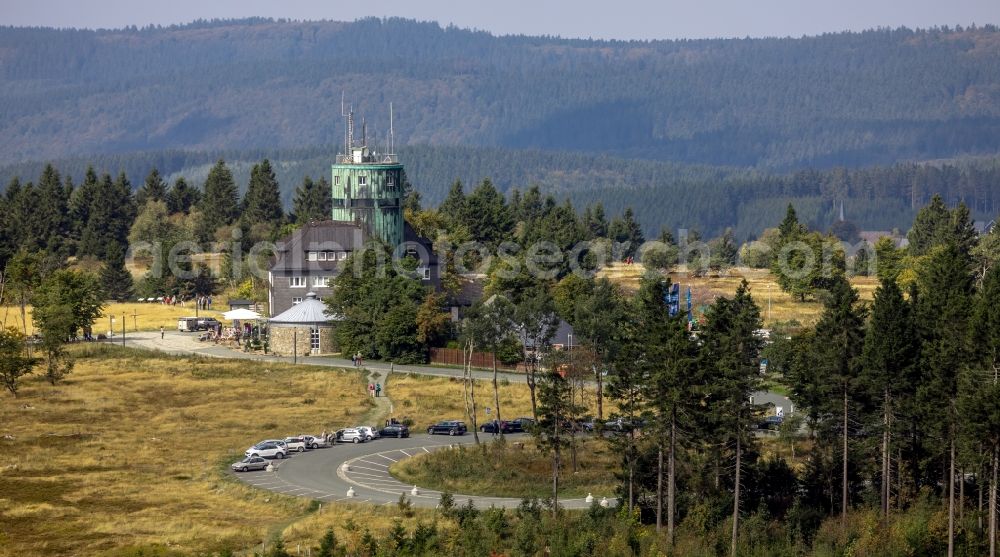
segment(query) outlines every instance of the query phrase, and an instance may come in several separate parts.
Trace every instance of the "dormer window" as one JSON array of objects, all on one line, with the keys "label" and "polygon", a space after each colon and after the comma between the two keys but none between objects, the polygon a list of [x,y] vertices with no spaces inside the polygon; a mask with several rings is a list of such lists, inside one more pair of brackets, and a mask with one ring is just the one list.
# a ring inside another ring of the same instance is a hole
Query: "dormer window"
[{"label": "dormer window", "polygon": [[326,261],[327,259],[327,252],[318,252],[318,261]]},{"label": "dormer window", "polygon": [[317,252],[316,252],[311,251],[307,253],[307,260],[310,261],[316,261],[317,259]]}]

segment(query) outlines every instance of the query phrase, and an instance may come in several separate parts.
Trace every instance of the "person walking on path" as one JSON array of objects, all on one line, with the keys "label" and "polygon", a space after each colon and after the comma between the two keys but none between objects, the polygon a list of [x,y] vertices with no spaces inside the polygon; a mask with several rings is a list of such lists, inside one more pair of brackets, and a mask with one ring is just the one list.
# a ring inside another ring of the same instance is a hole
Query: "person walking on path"
[{"label": "person walking on path", "polygon": [[165,331],[163,326],[161,325],[160,329],[161,339],[162,340],[164,339]]},{"label": "person walking on path", "polygon": [[356,366],[356,356],[354,355],[351,356],[352,366]]},{"label": "person walking on path", "polygon": [[376,397],[380,397],[381,392],[382,388],[380,383],[376,383],[375,388],[375,395]]}]

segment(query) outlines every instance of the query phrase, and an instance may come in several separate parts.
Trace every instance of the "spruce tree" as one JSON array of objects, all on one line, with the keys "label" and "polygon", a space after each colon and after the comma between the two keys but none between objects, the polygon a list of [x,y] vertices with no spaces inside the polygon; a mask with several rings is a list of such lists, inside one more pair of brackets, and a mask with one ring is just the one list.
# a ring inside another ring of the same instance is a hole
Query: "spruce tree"
[{"label": "spruce tree", "polygon": [[868,397],[880,406],[880,428],[882,432],[881,453],[881,491],[880,496],[883,515],[887,517],[891,501],[891,458],[893,447],[893,433],[898,427],[895,421],[895,409],[912,398],[918,378],[914,376],[919,349],[913,322],[911,306],[904,299],[902,291],[894,280],[883,278],[874,295],[871,318],[868,324],[864,342],[862,380],[868,391]]},{"label": "spruce tree", "polygon": [[639,224],[635,218],[634,212],[631,207],[627,207],[620,218],[615,218],[608,227],[608,237],[613,241],[623,245],[625,247],[619,255],[626,258],[634,256],[645,241],[643,233]]},{"label": "spruce tree", "polygon": [[265,158],[262,162],[253,166],[247,190],[243,200],[240,218],[243,228],[248,230],[258,225],[267,225],[273,228],[279,226],[284,217],[283,209],[280,198],[279,186],[269,160]]},{"label": "spruce tree", "polygon": [[462,182],[457,179],[450,188],[446,197],[439,207],[439,212],[451,223],[452,227],[459,225],[463,225],[466,221],[467,204]]},{"label": "spruce tree", "polygon": [[200,203],[202,196],[200,190],[189,186],[183,177],[178,177],[166,197],[167,208],[170,214],[185,214]]},{"label": "spruce tree", "polygon": [[99,277],[99,283],[106,299],[122,302],[130,300],[134,292],[134,287],[132,275],[125,267],[124,250],[118,245],[110,247]]},{"label": "spruce tree", "polygon": [[76,250],[80,249],[79,245],[89,220],[91,206],[98,194],[99,184],[98,177],[92,166],[88,166],[83,183],[73,191],[69,203],[69,211],[71,223],[71,236],[76,245]]},{"label": "spruce tree", "polygon": [[202,219],[198,233],[199,240],[203,242],[211,240],[219,228],[233,224],[239,216],[239,205],[238,190],[230,170],[220,158],[209,172],[204,187],[204,191],[199,207],[202,213]]},{"label": "spruce tree", "polygon": [[[967,364],[969,356],[968,345],[969,322],[973,282],[969,257],[964,255],[954,241],[930,248],[926,259],[917,271],[917,288],[919,293],[915,307],[915,323],[921,343],[920,365],[923,375],[918,391],[920,428],[927,449],[935,458],[928,461],[941,463],[945,471],[941,480],[949,505],[949,553],[953,552],[954,536],[954,500],[955,456],[958,427],[957,401],[960,370]],[[926,474],[933,475],[933,470],[925,470]]]},{"label": "spruce tree", "polygon": [[505,240],[509,239],[514,225],[513,217],[502,194],[497,190],[489,179],[485,179],[465,200],[464,224],[468,227],[475,240],[494,246]]},{"label": "spruce tree", "polygon": [[67,238],[71,231],[71,225],[66,194],[60,175],[51,164],[47,164],[44,169],[39,179],[37,193],[39,197],[37,206],[39,214],[31,216],[31,220],[38,222],[38,242],[42,249],[55,253],[68,254]]},{"label": "spruce tree", "polygon": [[929,204],[919,210],[907,235],[909,242],[908,250],[911,254],[919,256],[927,254],[932,247],[943,243],[954,233],[953,217],[947,208],[940,194],[935,194]]},{"label": "spruce tree", "polygon": [[114,183],[108,174],[103,175],[96,189],[96,196],[92,201],[88,210],[88,220],[82,235],[78,252],[85,255],[91,255],[106,261],[117,245],[124,253],[127,246],[128,234],[136,215],[130,184],[123,171]]},{"label": "spruce tree", "polygon": [[[697,344],[692,341],[688,332],[686,315],[682,313],[671,317],[665,300],[671,288],[669,279],[663,279],[657,274],[648,274],[642,279],[639,292],[635,299],[637,322],[637,342],[640,354],[639,365],[644,368],[643,377],[646,383],[643,390],[645,413],[649,414],[657,450],[656,526],[658,531],[663,525],[664,510],[666,514],[667,538],[673,543],[676,511],[676,469],[678,432],[690,429],[690,419],[699,401],[691,396],[697,382],[698,356]],[[666,497],[666,509],[664,509],[664,490]]]},{"label": "spruce tree", "polygon": [[149,201],[162,201],[166,199],[167,193],[167,186],[156,167],[153,166],[143,185],[136,194],[136,204],[139,210]]},{"label": "spruce tree", "polygon": [[314,183],[309,176],[305,176],[302,183],[296,190],[293,202],[293,211],[296,223],[303,224],[313,221],[318,221],[330,219],[332,214],[332,194],[328,182],[324,179]]}]

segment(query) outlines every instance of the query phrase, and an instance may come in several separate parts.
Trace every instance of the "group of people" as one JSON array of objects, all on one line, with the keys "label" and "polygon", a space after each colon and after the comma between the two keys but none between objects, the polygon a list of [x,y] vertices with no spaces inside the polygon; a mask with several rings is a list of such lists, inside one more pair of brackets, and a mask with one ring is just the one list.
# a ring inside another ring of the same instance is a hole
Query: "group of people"
[{"label": "group of people", "polygon": [[205,310],[211,310],[212,306],[212,296],[200,296],[195,299],[198,309]]},{"label": "group of people", "polygon": [[382,389],[381,383],[369,383],[368,388],[369,392],[372,397],[380,397]]},{"label": "group of people", "polygon": [[356,367],[361,367],[362,365],[363,360],[362,356],[360,352],[357,352],[354,356],[353,354],[351,358],[352,360],[352,364]]}]

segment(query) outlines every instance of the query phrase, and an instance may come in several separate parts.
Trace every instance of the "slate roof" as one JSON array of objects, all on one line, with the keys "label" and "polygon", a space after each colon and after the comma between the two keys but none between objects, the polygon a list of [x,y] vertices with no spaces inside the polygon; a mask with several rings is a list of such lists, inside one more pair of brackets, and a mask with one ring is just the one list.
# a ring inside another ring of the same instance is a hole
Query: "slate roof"
[{"label": "slate roof", "polygon": [[313,292],[308,292],[302,302],[294,305],[287,310],[269,320],[270,324],[309,324],[326,323],[337,319],[337,317],[329,312],[325,303],[318,299],[317,295]]},{"label": "slate roof", "polygon": [[287,240],[278,244],[277,257],[271,270],[276,272],[293,271],[335,271],[338,267],[338,261],[307,261],[307,251],[351,252],[362,248],[368,237],[363,228],[359,224],[331,221],[326,221],[310,222],[292,233]]}]

